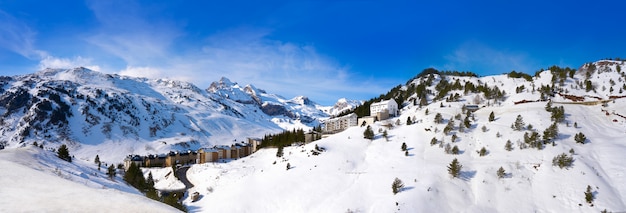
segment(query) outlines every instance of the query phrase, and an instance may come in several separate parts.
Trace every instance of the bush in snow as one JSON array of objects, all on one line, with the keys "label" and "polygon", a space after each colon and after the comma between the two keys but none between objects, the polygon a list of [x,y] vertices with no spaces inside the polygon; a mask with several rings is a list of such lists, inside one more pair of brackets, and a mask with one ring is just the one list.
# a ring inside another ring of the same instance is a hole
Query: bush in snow
[{"label": "bush in snow", "polygon": [[430,144],[431,146],[436,145],[438,141],[437,140],[434,136],[431,140]]},{"label": "bush in snow", "polygon": [[454,145],[456,146],[452,147],[451,152],[452,154],[457,155],[458,155],[460,151],[458,147],[459,146]]},{"label": "bush in snow", "polygon": [[495,121],[495,116],[493,111],[492,111],[489,116],[488,121],[491,122]]},{"label": "bush in snow", "polygon": [[487,132],[488,130],[486,126],[484,124],[481,129],[483,132]]},{"label": "bush in snow", "polygon": [[509,151],[513,150],[513,145],[511,141],[509,140],[508,139],[505,145],[505,150]]},{"label": "bush in snow", "polygon": [[371,140],[374,138],[374,133],[371,127],[371,126],[368,125],[366,128],[366,129],[363,134],[364,134],[364,138]]},{"label": "bush in snow", "polygon": [[434,121],[435,123],[439,124],[443,123],[443,119],[441,114],[439,113],[438,112],[435,116]]},{"label": "bush in snow", "polygon": [[407,151],[407,147],[406,143],[403,142],[401,146],[402,151]]},{"label": "bush in snow", "polygon": [[497,177],[500,178],[504,178],[506,175],[505,170],[502,168],[504,167],[500,167],[497,171]]},{"label": "bush in snow", "polygon": [[479,156],[481,156],[481,157],[486,155],[487,153],[487,151],[485,147],[482,147],[478,152]]},{"label": "bush in snow", "polygon": [[576,134],[575,137],[574,136],[576,142],[582,144],[584,144],[586,140],[586,136],[581,132],[580,132]]},{"label": "bush in snow", "polygon": [[404,186],[404,184],[399,178],[395,178],[392,184],[392,191],[394,195],[398,193]]},{"label": "bush in snow", "polygon": [[291,169],[291,167],[290,163],[287,163],[286,167],[286,171],[287,170]]},{"label": "bush in snow", "polygon": [[572,166],[574,159],[573,161],[573,157],[569,156],[565,153],[562,153],[562,154],[555,156],[552,161],[553,166],[557,166],[562,169],[563,168],[568,168]]}]

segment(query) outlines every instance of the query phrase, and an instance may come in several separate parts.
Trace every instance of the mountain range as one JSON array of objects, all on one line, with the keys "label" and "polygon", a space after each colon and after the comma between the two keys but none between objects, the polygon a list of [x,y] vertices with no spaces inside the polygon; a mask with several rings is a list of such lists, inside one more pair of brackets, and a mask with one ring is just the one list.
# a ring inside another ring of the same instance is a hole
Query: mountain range
[{"label": "mountain range", "polygon": [[225,78],[212,83],[208,89],[201,89],[190,83],[174,80],[138,78],[102,73],[81,67],[72,69],[46,69],[33,74],[0,78],[0,144],[5,147],[17,147],[36,142],[47,147],[55,148],[61,144],[67,144],[76,156],[85,157],[97,154],[106,159],[121,161],[126,154],[166,153],[172,150],[192,150],[213,145],[230,144],[234,141],[243,141],[248,137],[260,137],[266,134],[299,128],[308,130],[319,125],[319,121],[343,110],[352,108],[359,102],[349,102],[344,99],[340,100],[336,107],[324,107],[303,96],[287,99],[279,95],[268,93],[251,85],[242,86]]}]

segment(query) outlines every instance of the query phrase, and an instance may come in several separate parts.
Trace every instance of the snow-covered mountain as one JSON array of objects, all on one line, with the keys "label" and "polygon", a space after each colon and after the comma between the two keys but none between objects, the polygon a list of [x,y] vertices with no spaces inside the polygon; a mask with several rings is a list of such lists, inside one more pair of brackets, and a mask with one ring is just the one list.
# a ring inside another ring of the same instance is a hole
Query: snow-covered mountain
[{"label": "snow-covered mountain", "polygon": [[[283,157],[277,157],[275,148],[263,149],[246,158],[222,164],[193,165],[188,175],[195,187],[190,191],[201,193],[202,199],[196,202],[186,199],[185,204],[199,211],[262,212],[599,212],[603,210],[618,212],[626,210],[626,167],[622,162],[625,154],[626,122],[625,73],[621,71],[625,62],[604,60],[572,69],[553,68],[533,76],[517,73],[480,77],[426,73],[411,80],[404,86],[387,95],[402,101],[401,116],[378,122],[371,126],[375,133],[373,141],[362,138],[367,127],[352,127],[342,132],[305,145],[285,147]],[[457,177],[453,179],[448,168],[455,158],[462,166]],[[560,168],[558,158],[560,154],[572,158],[573,164]],[[396,194],[391,191],[395,177],[404,182]],[[477,112],[468,114],[463,110],[463,106],[478,104]],[[514,128],[518,115],[522,118],[519,131]],[[582,143],[576,143],[581,133],[586,136]],[[552,126],[556,127],[556,135],[552,135]],[[438,115],[442,118],[440,122],[435,122]],[[498,171],[501,167],[504,171],[499,176]],[[406,151],[401,148],[406,143]]]},{"label": "snow-covered mountain", "polygon": [[232,82],[228,79],[224,77],[217,82],[213,82],[207,90],[207,91],[225,99],[229,99],[248,107],[254,111],[259,110],[267,115],[276,117],[272,121],[285,129],[301,128],[305,129],[319,125],[319,118],[327,117],[330,115],[321,110],[322,106],[312,101],[307,97],[301,95],[291,99],[286,99],[279,95],[273,94],[269,94],[264,90],[256,88],[252,85],[241,86]]},{"label": "snow-covered mountain", "polygon": [[33,74],[0,78],[0,144],[7,147],[17,147],[37,141],[48,147],[55,147],[63,143],[68,145],[73,154],[79,157],[92,157],[98,154],[106,160],[121,161],[124,156],[133,153],[142,154],[167,152],[171,150],[194,149],[215,144],[231,144],[234,140],[241,141],[248,137],[257,137],[272,132],[278,132],[284,129],[309,128],[319,125],[319,118],[328,117],[314,102],[302,96],[291,99],[285,99],[278,95],[270,94],[251,85],[243,87],[224,78],[214,83],[206,90],[201,89],[190,83],[164,79],[147,79],[105,74],[83,68],[73,69],[47,69]]},{"label": "snow-covered mountain", "polygon": [[317,107],[326,113],[327,114],[332,116],[336,116],[342,113],[343,112],[349,111],[354,109],[364,103],[362,102],[364,101],[350,100],[349,100],[345,98],[341,98],[332,106],[327,106]]}]

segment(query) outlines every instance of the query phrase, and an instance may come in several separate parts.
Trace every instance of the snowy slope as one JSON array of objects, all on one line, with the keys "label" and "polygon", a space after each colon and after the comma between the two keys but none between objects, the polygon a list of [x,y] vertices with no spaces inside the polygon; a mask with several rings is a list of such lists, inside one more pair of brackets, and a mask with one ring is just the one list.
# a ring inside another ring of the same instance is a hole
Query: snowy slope
[{"label": "snowy slope", "polygon": [[[407,116],[420,117],[423,122],[409,126],[403,125],[389,130],[390,140],[386,142],[379,133],[373,142],[362,138],[364,127],[354,127],[344,132],[301,147],[289,147],[284,150],[285,158],[275,158],[276,149],[264,149],[247,158],[224,164],[212,164],[194,165],[190,171],[190,180],[197,186],[193,189],[205,196],[201,201],[185,203],[202,211],[263,212],[343,212],[349,209],[359,212],[456,212],[460,211],[475,212],[597,212],[604,209],[619,211],[626,209],[626,178],[622,161],[626,147],[623,121],[617,124],[589,106],[565,106],[566,112],[571,113],[568,119],[578,121],[578,128],[560,125],[560,137],[556,142],[556,146],[547,145],[544,150],[514,148],[511,152],[504,150],[505,140],[516,142],[522,138],[521,132],[515,132],[509,127],[518,113],[523,113],[527,123],[531,123],[538,129],[546,128],[538,114],[543,114],[543,104],[530,104],[526,106],[481,109],[476,114],[476,126],[487,125],[487,133],[475,127],[465,133],[457,133],[460,138],[451,145],[458,145],[462,154],[456,155],[445,154],[443,149],[429,144],[431,138],[435,137],[450,142],[450,136],[443,136],[441,130],[437,133],[425,131],[425,128],[437,127],[442,130],[445,125],[432,123],[434,114],[425,117],[422,110],[402,114],[401,120]],[[570,169],[560,169],[551,165],[552,158],[571,149],[576,150],[574,166]],[[458,158],[463,166],[462,178],[454,179],[448,175],[446,168],[453,158]],[[583,193],[588,184],[597,192],[593,207],[586,204]],[[391,184],[395,176],[403,180],[406,186],[398,195],[392,195]],[[585,133],[591,142],[583,145],[574,143],[573,135],[579,131]],[[310,154],[315,145],[326,148],[326,152],[316,157]],[[509,177],[501,179],[496,178],[496,170],[502,166],[507,172]],[[405,156],[400,148],[403,141],[409,146],[409,156]],[[497,115],[497,120],[490,123],[487,118],[492,109]],[[481,157],[475,152],[484,146],[488,151],[487,156]],[[441,112],[446,117],[456,114],[456,110],[449,109]],[[616,105],[626,108],[626,101],[620,101]],[[496,132],[500,132],[504,137],[496,139]],[[294,168],[285,170],[287,162]],[[374,129],[384,128],[379,124],[374,125]]]},{"label": "snowy slope", "polygon": [[[506,94],[502,99],[490,99],[483,94],[453,90],[445,95],[460,93],[459,101],[434,100],[436,93],[428,93],[428,106],[418,107],[408,100],[399,117],[372,125],[377,136],[371,141],[363,138],[364,127],[355,127],[304,146],[286,147],[282,158],[276,158],[276,149],[264,149],[246,158],[226,163],[195,165],[189,170],[188,176],[195,187],[190,190],[204,195],[197,203],[185,199],[185,204],[201,212],[223,211],[236,212],[598,212],[604,209],[615,212],[626,211],[626,166],[622,163],[626,149],[626,118],[618,115],[626,115],[626,99],[615,99],[606,106],[569,104],[574,102],[555,93],[584,96],[597,96],[605,100],[610,96],[620,94],[616,86],[610,93],[610,79],[621,84],[624,80],[622,72],[616,72],[616,65],[623,62],[612,62],[603,67],[599,62],[595,63],[598,70],[608,68],[603,72],[592,72],[588,78],[597,90],[587,92],[579,83],[587,79],[584,70],[580,69],[570,78],[554,89],[554,97],[549,95],[541,102],[541,85],[552,85],[552,72],[544,71],[531,82],[521,78],[510,78],[505,75],[480,77],[438,76],[428,89],[435,91],[435,86],[443,77],[452,82],[457,79],[478,85],[485,84],[491,88],[495,87]],[[547,142],[541,150],[533,148],[520,149],[520,144],[524,144],[524,133],[536,131],[541,135],[552,124],[545,100],[553,100],[553,107],[563,106],[566,120],[558,125],[559,133],[553,145]],[[457,126],[466,117],[461,108],[468,104],[479,104],[480,108],[474,115],[470,128],[460,131]],[[553,157],[563,153],[573,156],[573,167],[563,169],[552,165]],[[448,175],[447,167],[455,157],[463,166],[459,179]],[[526,125],[531,124],[533,128],[515,132],[510,126],[521,114]],[[397,176],[406,186],[396,195],[392,194],[391,184]],[[449,144],[460,149],[459,155],[446,154],[441,144]],[[584,193],[588,185],[592,187],[594,196],[593,205],[586,203]],[[578,133],[584,133],[588,139],[585,144],[576,143],[573,136]],[[442,131],[450,119],[455,121],[454,129],[449,135]],[[438,112],[443,115],[444,123],[436,124],[433,119]],[[499,179],[495,172],[501,167],[506,170],[506,177]],[[316,145],[327,150],[316,156],[311,154]],[[507,140],[513,142],[513,151],[507,151],[504,147]],[[402,142],[408,145],[408,157],[401,149]],[[388,130],[389,140],[383,139],[381,130]],[[479,156],[478,151],[485,146],[487,156]],[[495,121],[488,122],[490,112],[495,113]],[[522,104],[514,104],[522,100],[540,101]],[[437,139],[438,144],[430,146],[431,138]],[[415,124],[405,125],[408,116]],[[459,137],[455,142],[451,141],[452,133]],[[453,118],[461,113],[461,121]],[[524,84],[526,89],[515,90]],[[585,97],[585,101],[598,99]],[[426,79],[414,79],[415,83]],[[287,163],[293,168],[287,170]]]},{"label": "snowy slope", "polygon": [[102,172],[96,170],[92,162],[83,162],[78,160],[71,164],[59,159],[50,152],[31,146],[23,148],[0,150],[0,167],[4,171],[0,177],[0,212],[180,212],[169,206],[145,197],[133,188],[128,186],[119,178],[111,180]]}]

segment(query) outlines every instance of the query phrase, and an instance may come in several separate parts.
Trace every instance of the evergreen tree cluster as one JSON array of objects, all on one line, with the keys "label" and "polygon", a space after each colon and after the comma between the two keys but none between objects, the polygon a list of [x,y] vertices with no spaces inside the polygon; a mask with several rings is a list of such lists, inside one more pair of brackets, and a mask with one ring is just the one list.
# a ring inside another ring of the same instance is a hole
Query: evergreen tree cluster
[{"label": "evergreen tree cluster", "polygon": [[260,148],[271,147],[280,147],[289,146],[296,142],[304,142],[305,140],[305,134],[303,130],[301,129],[296,129],[298,130],[286,131],[285,131],[281,133],[271,135],[265,135],[262,140],[260,146]]},{"label": "evergreen tree cluster", "polygon": [[565,119],[565,113],[564,108],[563,106],[555,107],[550,107],[547,105],[546,107],[547,111],[551,113],[551,120],[559,123],[563,122]]},{"label": "evergreen tree cluster", "polygon": [[543,138],[546,143],[552,141],[558,137],[558,127],[556,122],[555,122],[547,128],[544,132]]},{"label": "evergreen tree cluster", "polygon": [[530,82],[532,82],[533,81],[532,76],[529,75],[525,73],[521,72],[517,72],[513,70],[509,73],[506,75],[510,78],[522,78]]},{"label": "evergreen tree cluster", "polygon": [[540,139],[540,137],[539,133],[535,132],[530,133],[526,132],[523,137],[524,141],[526,145],[532,147],[530,148],[535,148],[540,150],[543,149],[543,143]]},{"label": "evergreen tree cluster", "polygon": [[554,157],[552,162],[553,166],[557,166],[562,169],[571,167],[574,161],[573,157],[572,156],[568,156],[565,152]]},{"label": "evergreen tree cluster", "polygon": [[[134,187],[143,192],[147,192],[152,186],[150,186],[144,177],[142,172],[139,166],[133,163],[131,163],[129,168],[128,169],[125,173],[123,179],[129,184]],[[115,169],[114,166],[113,169]]]}]

